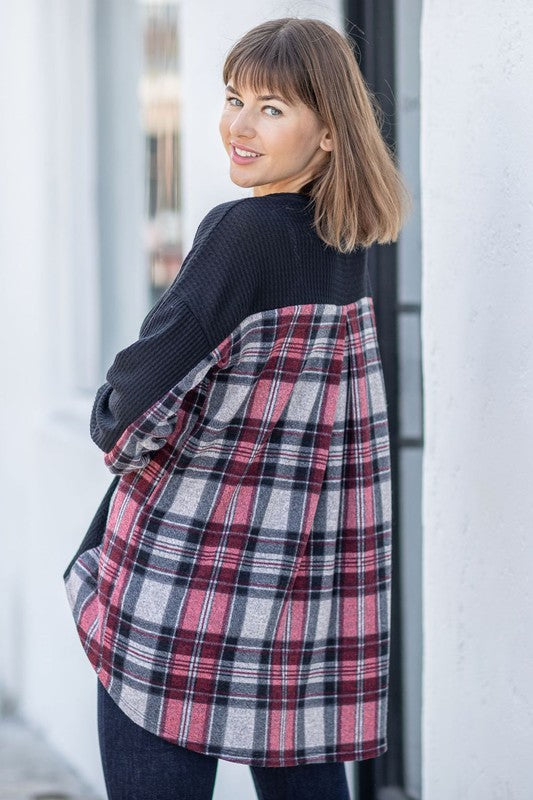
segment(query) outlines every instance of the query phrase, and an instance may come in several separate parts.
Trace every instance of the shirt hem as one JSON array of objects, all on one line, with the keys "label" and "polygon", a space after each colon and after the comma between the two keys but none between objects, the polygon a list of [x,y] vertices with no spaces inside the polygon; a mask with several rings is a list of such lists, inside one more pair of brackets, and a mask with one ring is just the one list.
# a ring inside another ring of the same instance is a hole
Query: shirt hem
[{"label": "shirt hem", "polygon": [[367,748],[354,748],[349,752],[334,752],[318,754],[309,757],[267,758],[244,756],[227,748],[222,748],[188,740],[181,737],[170,739],[161,735],[155,726],[147,726],[141,714],[117,693],[116,694],[105,685],[99,673],[97,673],[99,680],[106,691],[121,710],[135,723],[146,730],[172,743],[192,751],[215,757],[227,761],[252,766],[273,767],[287,767],[315,763],[361,761],[377,757],[387,751],[389,745],[386,741],[377,747]]}]

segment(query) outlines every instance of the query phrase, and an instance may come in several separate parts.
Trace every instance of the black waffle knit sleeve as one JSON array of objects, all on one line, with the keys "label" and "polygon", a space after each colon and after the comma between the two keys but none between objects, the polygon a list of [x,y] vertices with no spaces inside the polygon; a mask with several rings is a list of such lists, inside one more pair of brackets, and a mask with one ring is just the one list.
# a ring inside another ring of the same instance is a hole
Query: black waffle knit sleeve
[{"label": "black waffle knit sleeve", "polygon": [[[221,204],[210,211],[202,221],[177,277],[143,321],[137,340],[119,352],[106,374],[106,381],[97,391],[91,414],[90,433],[93,440],[105,454],[105,462],[112,473],[119,474],[144,468],[155,451],[163,447],[174,432],[185,394],[197,387],[217,361],[216,345],[248,314],[256,290],[261,254],[260,241],[262,226],[253,206],[244,199]],[[180,419],[180,429],[187,423]]]}]

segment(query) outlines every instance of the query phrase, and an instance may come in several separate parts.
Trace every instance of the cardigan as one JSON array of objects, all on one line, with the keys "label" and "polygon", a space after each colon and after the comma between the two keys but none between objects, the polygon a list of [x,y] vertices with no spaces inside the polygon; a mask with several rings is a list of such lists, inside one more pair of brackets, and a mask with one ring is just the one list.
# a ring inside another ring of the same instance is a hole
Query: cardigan
[{"label": "cardigan", "polygon": [[391,464],[385,387],[365,247],[343,254],[320,239],[313,226],[313,201],[304,194],[284,192],[223,202],[204,216],[177,276],[143,320],[138,339],[117,354],[95,396],[89,432],[114,477],[81,544],[64,573],[66,592],[81,644],[101,683],[126,715],[143,728],[177,745],[230,761],[269,767],[372,758],[387,751],[391,573]]}]

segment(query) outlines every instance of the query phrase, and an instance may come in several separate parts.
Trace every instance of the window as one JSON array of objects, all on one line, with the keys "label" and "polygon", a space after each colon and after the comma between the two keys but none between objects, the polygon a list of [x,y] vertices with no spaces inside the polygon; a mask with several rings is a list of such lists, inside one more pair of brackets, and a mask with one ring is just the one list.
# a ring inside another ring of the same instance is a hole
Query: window
[{"label": "window", "polygon": [[172,282],[179,271],[183,258],[181,229],[180,152],[180,105],[178,7],[175,3],[153,3],[141,0],[142,68],[139,85],[142,124],[145,143],[144,153],[145,169],[144,237],[149,271],[150,301],[151,306]]},{"label": "window", "polygon": [[173,2],[153,2],[138,0],[131,3],[99,3],[95,4],[96,24],[95,39],[97,103],[97,199],[99,267],[99,342],[97,383],[101,383],[117,352],[137,338],[142,320],[177,274],[183,261],[181,213],[179,37],[179,5]]}]

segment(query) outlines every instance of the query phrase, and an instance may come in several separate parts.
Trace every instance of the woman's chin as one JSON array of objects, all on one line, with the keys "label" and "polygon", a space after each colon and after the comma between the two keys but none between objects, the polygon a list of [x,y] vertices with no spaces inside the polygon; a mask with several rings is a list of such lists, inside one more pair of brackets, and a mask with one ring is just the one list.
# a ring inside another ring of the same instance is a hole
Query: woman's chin
[{"label": "woman's chin", "polygon": [[254,187],[256,182],[250,180],[246,180],[246,178],[242,176],[234,174],[231,170],[230,173],[230,178],[233,183],[241,188],[250,188]]}]

